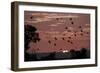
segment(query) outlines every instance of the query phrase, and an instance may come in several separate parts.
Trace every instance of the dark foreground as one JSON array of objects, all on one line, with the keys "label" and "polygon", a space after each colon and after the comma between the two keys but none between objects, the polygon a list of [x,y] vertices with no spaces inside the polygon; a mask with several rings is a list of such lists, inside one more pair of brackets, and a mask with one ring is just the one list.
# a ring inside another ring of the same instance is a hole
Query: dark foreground
[{"label": "dark foreground", "polygon": [[58,60],[71,59],[85,59],[90,58],[90,50],[88,49],[82,48],[82,49],[78,51],[72,50],[71,50],[68,52],[62,53],[64,52],[58,52],[44,53],[39,53],[31,54],[25,53],[24,57],[24,61],[27,61],[25,62],[30,61],[40,61],[53,60]]}]

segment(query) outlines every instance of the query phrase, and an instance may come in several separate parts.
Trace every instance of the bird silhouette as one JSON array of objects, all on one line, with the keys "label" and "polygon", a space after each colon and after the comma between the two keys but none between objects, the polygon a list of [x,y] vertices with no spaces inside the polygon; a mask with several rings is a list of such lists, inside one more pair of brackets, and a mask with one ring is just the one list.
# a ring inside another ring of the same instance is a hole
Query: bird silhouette
[{"label": "bird silhouette", "polygon": [[76,36],[76,34],[73,35]]},{"label": "bird silhouette", "polygon": [[73,44],[73,42],[69,42],[72,44]]},{"label": "bird silhouette", "polygon": [[82,28],[82,26],[79,26],[79,28]]},{"label": "bird silhouette", "polygon": [[71,37],[67,37],[70,39],[71,39]]},{"label": "bird silhouette", "polygon": [[48,43],[51,44],[51,41],[49,39]]},{"label": "bird silhouette", "polygon": [[56,36],[54,39],[57,40]]},{"label": "bird silhouette", "polygon": [[31,15],[30,19],[34,18],[32,17]]},{"label": "bird silhouette", "polygon": [[74,22],[71,22],[71,24],[74,24]]},{"label": "bird silhouette", "polygon": [[59,49],[62,50],[62,49],[63,48]]},{"label": "bird silhouette", "polygon": [[56,18],[57,22],[59,19],[60,18]]},{"label": "bird silhouette", "polygon": [[67,42],[70,42],[70,40],[67,40]]},{"label": "bird silhouette", "polygon": [[82,28],[80,31],[83,32]]},{"label": "bird silhouette", "polygon": [[69,20],[72,20],[72,18],[69,18]]},{"label": "bird silhouette", "polygon": [[62,40],[65,40],[65,38],[62,38]]},{"label": "bird silhouette", "polygon": [[56,43],[54,43],[54,46],[56,46]]},{"label": "bird silhouette", "polygon": [[86,32],[86,34],[89,34],[89,32]]},{"label": "bird silhouette", "polygon": [[68,29],[68,27],[65,27],[65,29]]},{"label": "bird silhouette", "polygon": [[79,34],[82,36],[83,36],[83,33]]},{"label": "bird silhouette", "polygon": [[66,34],[63,34],[64,37]]}]

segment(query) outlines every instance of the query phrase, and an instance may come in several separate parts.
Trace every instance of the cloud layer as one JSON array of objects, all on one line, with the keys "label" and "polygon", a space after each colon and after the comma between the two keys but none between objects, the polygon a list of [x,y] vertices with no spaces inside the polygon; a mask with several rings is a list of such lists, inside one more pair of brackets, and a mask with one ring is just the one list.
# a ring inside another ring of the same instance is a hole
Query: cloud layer
[{"label": "cloud layer", "polygon": [[[58,51],[58,53],[61,48],[63,49],[61,50],[67,50],[67,51],[71,49],[75,49],[75,50],[83,48],[88,48],[89,50],[90,46],[90,15],[88,14],[71,13],[62,13],[46,12],[39,12],[29,11],[25,11],[25,16],[24,21],[25,25],[31,25],[37,28],[37,31],[35,32],[39,33],[39,37],[41,38],[41,41],[36,44],[32,43],[28,46],[32,47],[29,49],[32,50],[32,48],[40,48],[40,50],[36,52],[49,52]],[[51,41],[51,44],[48,43],[48,41]],[[54,45],[55,43],[56,45],[56,46]]]}]

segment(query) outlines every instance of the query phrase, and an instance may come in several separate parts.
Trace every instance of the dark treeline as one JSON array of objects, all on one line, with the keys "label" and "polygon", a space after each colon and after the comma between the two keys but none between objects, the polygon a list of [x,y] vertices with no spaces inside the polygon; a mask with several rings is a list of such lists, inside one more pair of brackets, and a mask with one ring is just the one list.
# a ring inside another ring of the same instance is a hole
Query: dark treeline
[{"label": "dark treeline", "polygon": [[[45,53],[41,53],[29,54],[27,52],[25,59],[25,61],[35,61],[48,60],[56,60],[69,59],[81,59],[90,58],[90,50],[88,49],[83,48],[81,49],[77,51],[76,51],[73,49],[68,52],[65,53],[61,52],[57,52]],[[45,54],[45,57],[42,57],[42,55],[44,55]],[[38,55],[41,54],[41,56]],[[47,53],[47,57],[46,55]],[[49,55],[48,56],[48,54],[49,54]]]},{"label": "dark treeline", "polygon": [[77,59],[86,58],[90,58],[90,50],[88,49],[83,48],[77,51],[73,50],[74,49],[70,50],[71,58],[72,59]]}]

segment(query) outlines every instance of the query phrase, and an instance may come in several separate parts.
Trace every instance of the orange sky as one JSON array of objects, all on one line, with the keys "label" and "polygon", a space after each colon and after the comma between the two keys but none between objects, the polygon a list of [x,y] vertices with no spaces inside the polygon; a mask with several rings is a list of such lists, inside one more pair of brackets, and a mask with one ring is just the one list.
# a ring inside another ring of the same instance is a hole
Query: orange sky
[{"label": "orange sky", "polygon": [[[30,42],[29,47],[30,45],[30,49],[27,51],[30,53],[34,51],[35,50],[37,52],[51,52],[55,51],[57,52],[65,50],[69,50],[68,51],[72,49],[78,50],[82,48],[88,48],[89,50],[90,46],[90,15],[88,14],[71,13],[62,13],[46,12],[39,12],[29,11],[25,11],[24,14],[24,21],[25,25],[31,25],[37,28],[37,31],[35,31],[39,33],[40,40],[41,39],[38,43],[34,43]],[[51,43],[47,42],[50,41]]]}]

